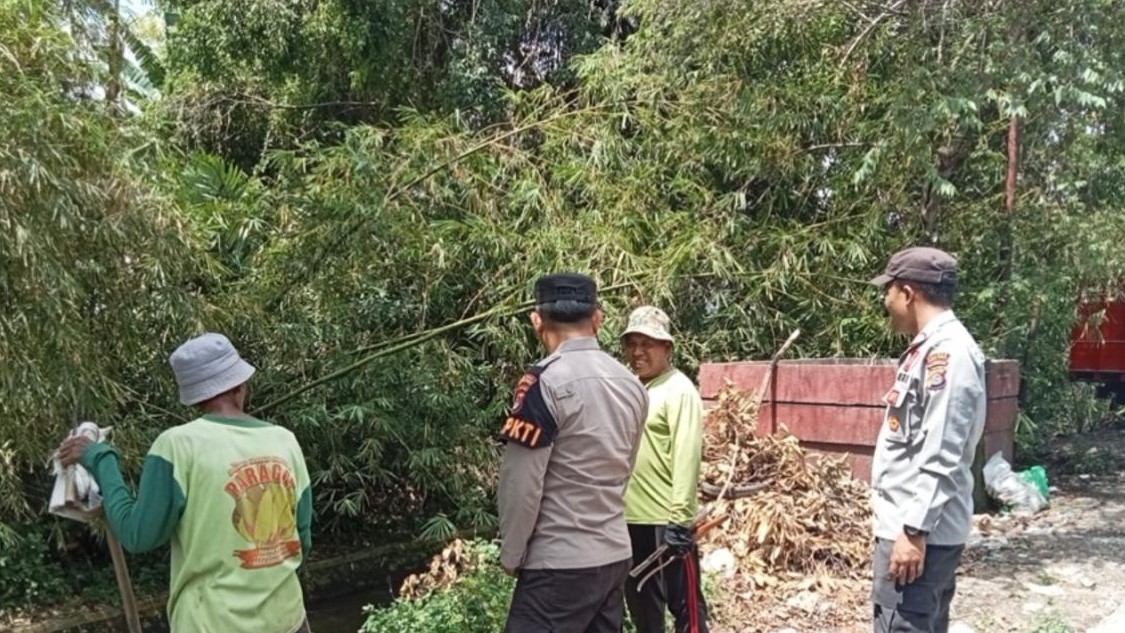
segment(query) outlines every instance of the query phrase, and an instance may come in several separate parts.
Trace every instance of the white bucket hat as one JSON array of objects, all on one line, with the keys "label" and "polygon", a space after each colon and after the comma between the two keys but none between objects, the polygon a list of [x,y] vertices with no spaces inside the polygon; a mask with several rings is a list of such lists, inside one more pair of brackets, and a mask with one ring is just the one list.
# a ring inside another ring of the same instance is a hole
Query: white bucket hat
[{"label": "white bucket hat", "polygon": [[644,306],[634,310],[630,316],[627,328],[621,337],[631,334],[641,334],[660,341],[673,342],[674,338],[670,332],[670,319],[666,313],[654,306]]},{"label": "white bucket hat", "polygon": [[228,338],[218,333],[207,333],[183,343],[168,359],[177,380],[181,402],[186,405],[194,405],[218,396],[247,382],[257,369],[243,360]]}]

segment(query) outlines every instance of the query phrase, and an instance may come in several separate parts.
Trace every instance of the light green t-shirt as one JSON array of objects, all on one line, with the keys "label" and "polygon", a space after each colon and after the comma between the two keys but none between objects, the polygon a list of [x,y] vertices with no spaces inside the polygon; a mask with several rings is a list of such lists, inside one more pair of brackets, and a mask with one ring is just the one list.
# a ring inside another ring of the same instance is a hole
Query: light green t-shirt
[{"label": "light green t-shirt", "polygon": [[697,489],[702,453],[702,431],[703,405],[697,389],[688,377],[678,370],[673,370],[647,383],[649,409],[634,468],[625,496],[625,516],[627,524],[664,525],[670,522],[690,526],[698,509]]},{"label": "light green t-shirt", "polygon": [[302,592],[296,572],[311,547],[311,488],[301,448],[289,430],[257,420],[207,416],[166,431],[157,438],[146,457],[136,498],[124,483],[114,451],[107,443],[90,445],[81,461],[99,483],[108,524],[127,551],[144,552],[171,540],[171,572],[168,613],[172,633],[293,633],[305,619]]}]

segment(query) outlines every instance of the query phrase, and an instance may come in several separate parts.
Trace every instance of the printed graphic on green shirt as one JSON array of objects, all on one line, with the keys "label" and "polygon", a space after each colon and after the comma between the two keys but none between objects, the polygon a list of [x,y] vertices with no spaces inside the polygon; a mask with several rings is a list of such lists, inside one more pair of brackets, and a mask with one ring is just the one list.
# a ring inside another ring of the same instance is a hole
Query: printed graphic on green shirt
[{"label": "printed graphic on green shirt", "polygon": [[245,540],[253,544],[252,548],[237,550],[233,553],[241,560],[243,569],[260,569],[274,566],[302,553],[296,527],[296,509],[297,503],[295,479],[287,463],[278,457],[260,457],[231,464],[229,472],[231,478],[224,489],[234,500],[235,506],[232,516],[233,527]]}]

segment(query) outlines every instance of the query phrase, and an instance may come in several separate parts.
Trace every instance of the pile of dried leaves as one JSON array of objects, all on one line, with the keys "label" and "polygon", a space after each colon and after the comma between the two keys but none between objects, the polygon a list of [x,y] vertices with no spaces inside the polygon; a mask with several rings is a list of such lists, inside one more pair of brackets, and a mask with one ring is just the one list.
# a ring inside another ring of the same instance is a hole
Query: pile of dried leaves
[{"label": "pile of dried leaves", "polygon": [[404,580],[399,593],[400,598],[408,600],[418,599],[436,591],[445,589],[454,584],[459,577],[475,568],[480,562],[477,558],[461,539],[456,539],[447,545],[441,553],[432,558],[427,571],[411,575]]},{"label": "pile of dried leaves", "polygon": [[[703,538],[703,556],[725,547],[733,556],[736,564],[733,572],[722,582],[730,594],[755,601],[776,601],[796,592],[830,593],[859,586],[858,580],[869,575],[871,544],[871,514],[868,487],[852,478],[846,458],[805,453],[797,439],[784,431],[772,436],[756,436],[758,402],[729,387],[720,394],[717,405],[708,413],[702,487],[705,499],[712,499],[711,517],[727,514],[729,518]],[[730,480],[724,499],[712,501]]]}]

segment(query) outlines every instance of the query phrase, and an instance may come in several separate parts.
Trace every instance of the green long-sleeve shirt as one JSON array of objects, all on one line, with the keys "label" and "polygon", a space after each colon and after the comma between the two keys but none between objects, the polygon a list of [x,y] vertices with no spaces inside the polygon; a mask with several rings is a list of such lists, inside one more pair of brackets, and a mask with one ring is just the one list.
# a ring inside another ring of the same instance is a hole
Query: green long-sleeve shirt
[{"label": "green long-sleeve shirt", "polygon": [[663,525],[670,522],[690,526],[698,509],[697,490],[702,452],[702,429],[703,409],[700,395],[691,380],[680,371],[674,369],[648,383],[649,409],[634,469],[625,496],[625,517],[628,524]]},{"label": "green long-sleeve shirt", "polygon": [[99,484],[107,521],[124,548],[132,552],[148,551],[171,541],[172,549],[168,613],[172,632],[209,631],[291,633],[305,620],[302,593],[296,571],[311,548],[311,489],[302,451],[291,431],[257,420],[207,416],[161,433],[148,452],[135,498],[124,481],[114,449],[105,443],[91,444],[84,452],[81,462]]}]

